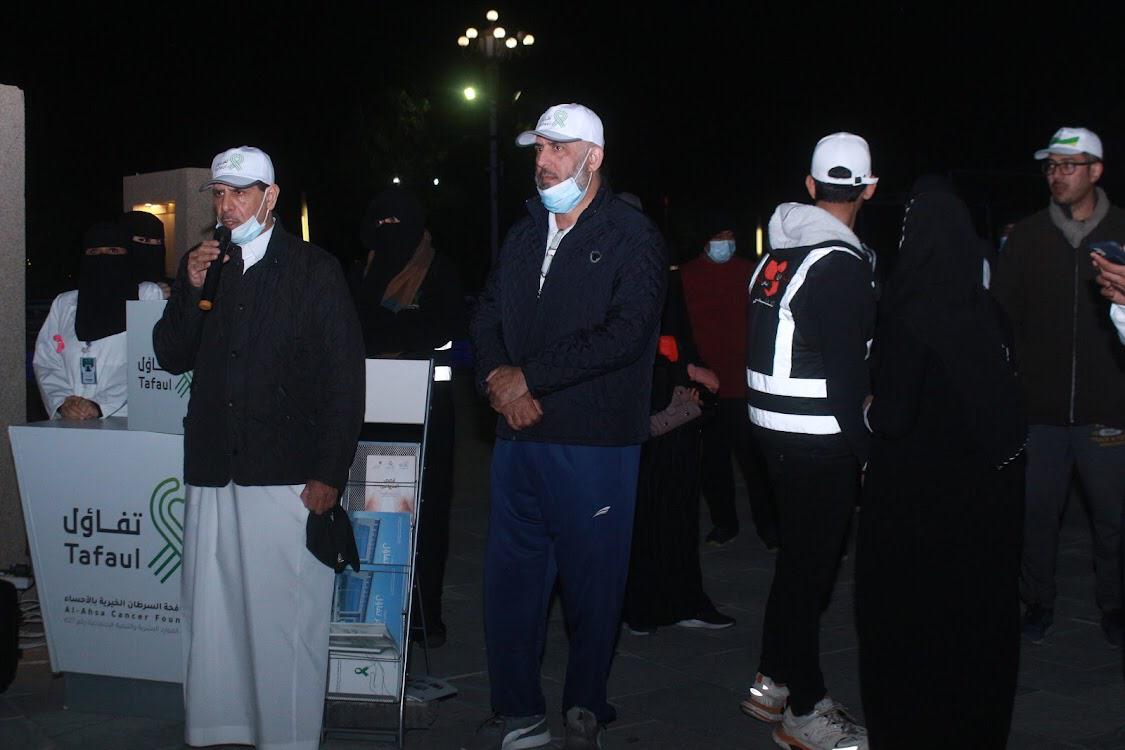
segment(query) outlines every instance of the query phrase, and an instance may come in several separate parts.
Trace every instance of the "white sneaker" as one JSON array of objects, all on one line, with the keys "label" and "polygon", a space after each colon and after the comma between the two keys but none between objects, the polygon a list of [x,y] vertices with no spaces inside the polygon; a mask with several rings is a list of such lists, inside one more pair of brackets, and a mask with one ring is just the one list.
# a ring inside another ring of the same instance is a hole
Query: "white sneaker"
[{"label": "white sneaker", "polygon": [[550,744],[552,738],[544,715],[537,715],[521,717],[506,717],[496,714],[481,724],[474,736],[462,746],[462,750],[526,750],[540,747]]},{"label": "white sneaker", "polygon": [[742,701],[740,705],[743,712],[764,722],[775,723],[782,721],[789,694],[787,686],[777,684],[769,677],[758,673],[753,684],[750,688],[746,699]]},{"label": "white sneaker", "polygon": [[844,708],[827,696],[816,704],[812,713],[795,716],[790,708],[786,708],[782,722],[773,731],[772,735],[776,744],[790,750],[868,750],[867,730],[856,723],[846,712]]}]

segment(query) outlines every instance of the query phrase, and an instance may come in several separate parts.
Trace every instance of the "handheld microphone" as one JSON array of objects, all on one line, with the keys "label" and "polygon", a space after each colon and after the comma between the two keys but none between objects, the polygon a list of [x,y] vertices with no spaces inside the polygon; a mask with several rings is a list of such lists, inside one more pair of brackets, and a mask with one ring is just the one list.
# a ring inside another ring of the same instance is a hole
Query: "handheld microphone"
[{"label": "handheld microphone", "polygon": [[219,241],[219,256],[210,265],[207,270],[198,307],[204,311],[210,311],[213,307],[213,302],[217,293],[220,276],[224,266],[223,257],[229,253],[231,245],[231,230],[223,224],[214,229],[213,239]]}]

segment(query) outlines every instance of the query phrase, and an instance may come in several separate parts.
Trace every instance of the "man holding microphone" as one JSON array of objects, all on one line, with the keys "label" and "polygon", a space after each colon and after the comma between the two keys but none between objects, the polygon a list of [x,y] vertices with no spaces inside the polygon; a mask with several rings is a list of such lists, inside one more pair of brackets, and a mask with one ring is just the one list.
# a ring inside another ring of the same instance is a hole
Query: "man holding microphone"
[{"label": "man holding microphone", "polygon": [[[213,159],[212,178],[200,190],[210,190],[216,217],[216,238],[205,242],[184,256],[165,314],[154,329],[154,348],[161,367],[174,374],[195,371],[184,429],[184,476],[186,487],[182,588],[186,744],[190,745],[241,744],[298,750],[318,748],[326,676],[333,573],[305,548],[307,516],[334,507],[351,465],[364,408],[363,342],[339,262],[332,255],[287,233],[273,215],[280,191],[269,155],[254,147],[225,150]],[[208,275],[220,274],[217,283],[204,285]],[[224,227],[231,239],[219,250]]]}]

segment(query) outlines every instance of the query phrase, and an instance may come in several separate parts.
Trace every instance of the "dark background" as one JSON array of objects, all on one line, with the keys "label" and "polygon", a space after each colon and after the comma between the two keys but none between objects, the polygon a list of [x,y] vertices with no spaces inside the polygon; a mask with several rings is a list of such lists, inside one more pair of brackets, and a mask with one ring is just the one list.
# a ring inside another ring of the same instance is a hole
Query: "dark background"
[{"label": "dark background", "polygon": [[232,145],[257,145],[272,155],[282,189],[280,215],[295,230],[302,191],[308,198],[312,239],[347,261],[359,256],[358,227],[366,202],[397,175],[424,195],[437,247],[457,259],[468,290],[478,287],[488,266],[488,122],[486,102],[465,103],[461,88],[485,85],[484,62],[456,46],[467,25],[485,27],[484,10],[497,6],[503,27],[536,35],[529,53],[501,65],[501,227],[518,217],[532,191],[532,155],[513,146],[513,138],[550,104],[576,100],[598,111],[606,127],[608,175],[615,189],[636,192],[682,256],[694,254],[701,241],[695,226],[700,207],[723,206],[743,220],[740,252],[753,253],[753,229],[781,200],[801,200],[812,147],[820,136],[839,130],[857,131],[869,140],[880,185],[875,201],[861,215],[860,236],[881,252],[894,252],[904,194],[915,177],[926,170],[950,173],[973,207],[982,234],[992,235],[1003,216],[1027,213],[1045,205],[1048,195],[1032,155],[1061,124],[1084,125],[1101,134],[1109,161],[1103,183],[1112,198],[1120,192],[1115,155],[1122,152],[1122,45],[1103,5],[1055,4],[1033,12],[1030,5],[921,3],[695,3],[670,10],[637,4],[364,2],[351,4],[191,4],[156,10],[154,5],[79,13],[48,3],[22,3],[6,11],[0,47],[0,82],[21,86],[26,93],[29,298],[47,298],[73,285],[81,234],[91,222],[120,213],[122,175],[208,164],[215,153]]}]

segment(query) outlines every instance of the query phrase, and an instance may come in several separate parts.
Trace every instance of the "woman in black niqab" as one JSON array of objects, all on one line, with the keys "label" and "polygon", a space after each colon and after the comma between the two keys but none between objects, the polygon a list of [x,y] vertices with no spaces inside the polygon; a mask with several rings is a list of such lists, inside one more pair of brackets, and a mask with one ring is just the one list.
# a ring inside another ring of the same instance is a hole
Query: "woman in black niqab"
[{"label": "woman in black niqab", "polygon": [[136,210],[123,213],[120,224],[127,234],[130,252],[137,282],[148,281],[158,283],[164,282],[166,276],[165,265],[166,247],[164,225],[158,217],[145,211]]},{"label": "woman in black niqab", "polygon": [[871,748],[1004,748],[1011,719],[1019,657],[1019,550],[1022,526],[1024,418],[1006,321],[981,281],[983,241],[975,234],[967,207],[941,178],[919,179],[907,208],[897,262],[883,292],[872,358],[874,397],[867,416],[873,438],[857,541],[857,621],[860,640],[861,689]]},{"label": "woman in black niqab", "polygon": [[75,328],[77,339],[90,342],[123,332],[126,327],[126,300],[138,300],[138,287],[129,251],[129,240],[123,229],[116,224],[102,221],[88,228],[83,238],[83,254],[81,260]]},{"label": "woman in black niqab", "polygon": [[[359,234],[368,255],[360,277],[353,279],[352,292],[361,323],[367,357],[432,356],[435,364],[425,461],[424,496],[418,528],[418,556],[416,580],[419,592],[411,625],[412,638],[419,641],[425,616],[425,640],[431,648],[443,644],[446,636],[441,597],[448,550],[454,462],[454,418],[451,341],[464,338],[466,315],[463,294],[456,266],[432,247],[422,206],[409,190],[392,187],[373,198],[364,215]],[[361,431],[361,440],[414,440],[410,433],[400,435],[384,426],[366,424]]]}]

